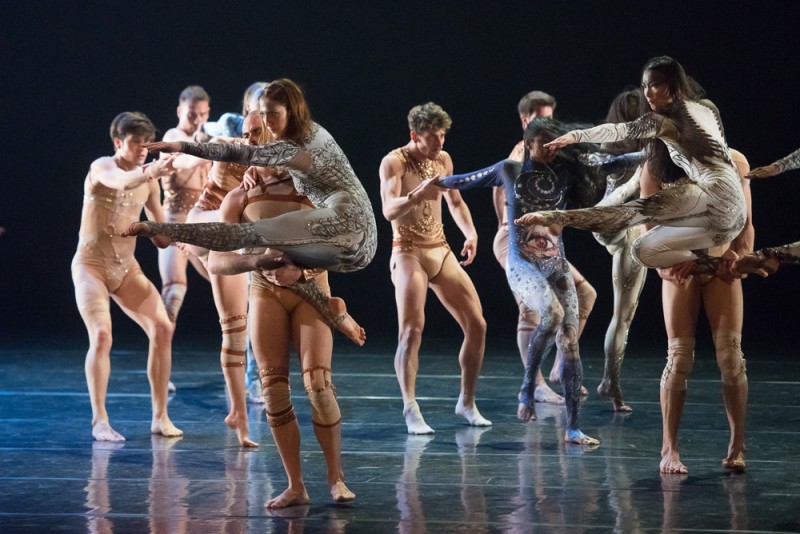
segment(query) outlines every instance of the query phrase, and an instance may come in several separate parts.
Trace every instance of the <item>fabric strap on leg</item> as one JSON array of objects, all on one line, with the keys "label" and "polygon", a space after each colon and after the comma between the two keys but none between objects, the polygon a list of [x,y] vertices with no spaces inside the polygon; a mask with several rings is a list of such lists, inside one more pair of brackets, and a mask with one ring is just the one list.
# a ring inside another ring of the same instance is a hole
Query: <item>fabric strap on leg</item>
[{"label": "fabric strap on leg", "polygon": [[161,297],[166,309],[169,318],[173,323],[176,322],[177,317],[182,305],[187,289],[187,285],[184,283],[171,283],[163,286],[161,293]]},{"label": "fabric strap on leg", "polygon": [[222,368],[231,367],[246,367],[247,333],[247,314],[227,317],[220,319],[220,323],[222,332],[222,344],[220,356],[221,364]]},{"label": "fabric strap on leg", "polygon": [[668,390],[683,391],[687,390],[687,381],[693,367],[694,359],[695,338],[691,337],[684,337],[680,338],[670,338],[668,342],[668,349],[667,362],[662,375],[661,383],[661,387]]},{"label": "fabric strap on leg", "polygon": [[741,348],[741,333],[729,330],[723,330],[714,333],[714,342],[716,350],[716,358],[721,373],[722,383],[726,385],[738,385],[747,383],[746,364]]},{"label": "fabric strap on leg", "polygon": [[262,383],[262,396],[265,402],[265,410],[269,426],[272,427],[278,427],[294,421],[296,417],[291,401],[291,397],[289,379],[289,370],[286,368],[266,368],[259,371]]},{"label": "fabric strap on leg", "polygon": [[315,425],[322,427],[332,427],[338,425],[341,419],[341,415],[335,393],[335,388],[331,381],[331,370],[327,367],[317,366],[303,370],[303,381],[311,406],[312,420]]}]

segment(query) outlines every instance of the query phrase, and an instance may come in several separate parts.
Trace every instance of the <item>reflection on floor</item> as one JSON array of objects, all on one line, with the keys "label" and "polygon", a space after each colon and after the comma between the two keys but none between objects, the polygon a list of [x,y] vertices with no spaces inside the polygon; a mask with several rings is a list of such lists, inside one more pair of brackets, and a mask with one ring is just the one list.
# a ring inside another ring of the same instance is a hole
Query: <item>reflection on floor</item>
[{"label": "reflection on floor", "polygon": [[92,442],[82,350],[45,350],[34,347],[0,350],[0,483],[0,532],[166,532],[420,532],[661,531],[800,531],[800,487],[796,466],[800,426],[800,362],[787,357],[748,352],[750,392],[747,474],[733,474],[720,468],[728,438],[718,373],[711,354],[698,353],[681,432],[681,456],[691,471],[687,477],[658,475],[661,424],[657,390],[663,359],[660,347],[645,355],[629,355],[623,371],[625,398],[635,410],[631,415],[614,415],[608,402],[593,393],[603,370],[600,354],[584,355],[585,382],[590,392],[581,412],[582,429],[603,442],[596,450],[563,443],[563,409],[539,404],[539,421],[523,425],[514,418],[521,366],[512,346],[488,351],[479,387],[479,408],[495,425],[490,428],[470,428],[452,413],[458,393],[457,341],[424,344],[417,393],[423,415],[436,432],[433,436],[407,436],[401,413],[402,405],[393,371],[393,344],[372,341],[362,350],[338,347],[333,371],[343,415],[343,460],[348,486],[359,495],[353,504],[332,505],[327,488],[323,458],[311,430],[308,402],[294,368],[292,395],[302,430],[304,477],[313,503],[276,512],[265,511],[263,501],[285,489],[285,476],[260,407],[251,406],[251,435],[261,446],[254,450],[243,450],[223,421],[226,410],[222,378],[215,350],[175,353],[173,380],[179,389],[170,401],[170,416],[186,435],[181,439],[167,439],[149,434],[150,407],[143,352],[114,351],[108,407],[113,426],[128,438],[121,445]]}]

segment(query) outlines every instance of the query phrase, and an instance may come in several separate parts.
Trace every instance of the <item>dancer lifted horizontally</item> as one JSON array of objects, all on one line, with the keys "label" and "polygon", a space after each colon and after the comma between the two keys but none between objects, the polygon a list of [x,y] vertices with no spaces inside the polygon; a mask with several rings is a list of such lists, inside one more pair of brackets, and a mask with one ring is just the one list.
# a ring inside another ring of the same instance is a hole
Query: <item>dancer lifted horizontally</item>
[{"label": "dancer lifted horizontally", "polygon": [[[373,258],[376,247],[376,224],[369,198],[340,147],[326,130],[312,121],[303,93],[295,83],[285,78],[269,83],[262,97],[262,104],[266,109],[267,123],[277,140],[260,146],[207,143],[203,144],[183,142],[147,144],[150,151],[183,152],[203,158],[266,167],[288,167],[298,192],[308,197],[316,209],[289,213],[276,217],[243,224],[210,223],[186,224],[135,223],[125,235],[151,237],[159,247],[167,246],[173,241],[197,245],[213,250],[226,251],[250,247],[267,247],[284,252],[295,264],[308,268],[322,268],[333,271],[348,272],[363,269]],[[279,267],[286,260],[279,255],[275,257],[275,266]]]},{"label": "dancer lifted horizontally", "polygon": [[700,250],[730,242],[741,232],[746,220],[745,200],[738,176],[730,157],[718,111],[709,100],[699,100],[681,65],[671,58],[663,56],[649,60],[643,69],[642,86],[651,111],[630,123],[606,124],[588,129],[569,132],[544,146],[549,150],[556,150],[573,143],[586,142],[609,142],[636,139],[655,139],[647,147],[650,170],[658,180],[666,180],[673,162],[685,172],[691,182],[664,189],[651,196],[635,200],[619,206],[599,207],[567,211],[546,211],[526,214],[518,219],[517,224],[552,226],[569,226],[604,233],[620,231],[631,226],[651,222],[659,225],[634,242],[632,252],[637,261],[648,267],[665,267],[706,258]]}]

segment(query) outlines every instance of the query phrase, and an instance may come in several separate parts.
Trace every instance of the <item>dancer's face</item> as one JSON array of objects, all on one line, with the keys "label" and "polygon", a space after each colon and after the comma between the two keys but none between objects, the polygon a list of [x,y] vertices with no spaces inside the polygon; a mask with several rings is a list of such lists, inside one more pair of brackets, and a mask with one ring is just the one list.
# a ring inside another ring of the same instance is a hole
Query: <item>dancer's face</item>
[{"label": "dancer's face", "polygon": [[431,128],[419,132],[411,131],[411,138],[420,154],[426,158],[433,160],[437,158],[443,148],[446,132],[444,128],[435,129]]},{"label": "dancer's face", "polygon": [[528,149],[532,159],[539,163],[544,163],[548,164],[553,162],[556,156],[557,152],[556,150],[552,150],[544,147],[545,144],[551,140],[541,136],[536,136],[530,141],[528,141]]},{"label": "dancer's face", "polygon": [[143,165],[147,157],[148,153],[147,149],[142,146],[145,143],[152,141],[152,137],[146,137],[139,135],[128,134],[123,138],[114,138],[114,143],[116,150],[116,156],[120,159],[122,163],[131,168]]},{"label": "dancer's face", "polygon": [[657,112],[662,111],[665,107],[673,102],[673,97],[669,91],[669,87],[664,76],[660,72],[652,70],[646,70],[643,75],[642,80],[642,89],[646,99],[651,109]]},{"label": "dancer's face", "polygon": [[194,134],[203,123],[207,122],[210,112],[209,102],[205,100],[187,100],[181,102],[177,109],[177,113],[179,120],[178,127],[189,135]]},{"label": "dancer's face", "polygon": [[268,134],[264,120],[261,115],[255,114],[248,114],[243,123],[243,132],[242,137],[251,145],[256,145],[265,143],[267,140]]},{"label": "dancer's face", "polygon": [[529,123],[533,120],[538,117],[552,117],[554,112],[553,106],[547,105],[537,107],[534,111],[529,114],[525,115],[520,115],[521,122],[523,131],[524,131]]},{"label": "dancer's face", "polygon": [[266,117],[266,122],[268,127],[274,136],[278,139],[283,138],[288,125],[288,110],[283,104],[267,99],[265,107]]}]

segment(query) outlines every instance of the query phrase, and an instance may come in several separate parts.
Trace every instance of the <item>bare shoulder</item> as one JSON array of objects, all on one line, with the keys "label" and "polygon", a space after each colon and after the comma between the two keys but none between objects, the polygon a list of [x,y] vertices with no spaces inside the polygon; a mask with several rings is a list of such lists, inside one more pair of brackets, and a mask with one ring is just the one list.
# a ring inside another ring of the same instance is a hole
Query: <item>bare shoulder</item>
[{"label": "bare shoulder", "polygon": [[103,156],[93,161],[90,166],[90,172],[103,172],[117,166],[112,156]]},{"label": "bare shoulder", "polygon": [[402,170],[403,166],[403,162],[395,149],[382,158],[380,169],[381,178],[387,178],[399,174]]},{"label": "bare shoulder", "polygon": [[161,140],[165,142],[178,141],[185,141],[187,136],[178,128],[171,128],[165,132]]},{"label": "bare shoulder", "polygon": [[739,151],[730,147],[729,150],[730,156],[735,165],[745,165],[749,166],[749,163],[746,157]]},{"label": "bare shoulder", "polygon": [[440,153],[444,164],[448,173],[451,174],[453,173],[453,162],[451,157],[448,152],[442,150]]}]

